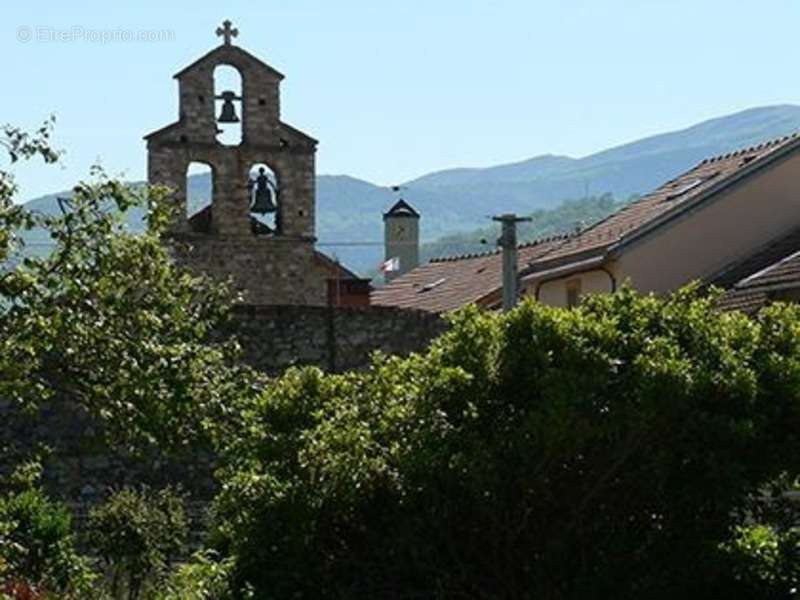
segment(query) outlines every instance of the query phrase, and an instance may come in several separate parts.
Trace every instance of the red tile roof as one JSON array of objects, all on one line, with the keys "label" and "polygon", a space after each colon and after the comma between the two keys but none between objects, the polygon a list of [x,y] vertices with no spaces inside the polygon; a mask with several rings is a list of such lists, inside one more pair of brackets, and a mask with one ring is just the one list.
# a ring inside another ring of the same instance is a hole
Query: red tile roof
[{"label": "red tile roof", "polygon": [[[502,254],[496,250],[487,253],[437,259],[408,272],[383,287],[374,290],[371,297],[372,304],[413,308],[439,313],[453,310],[471,303],[482,305],[490,304],[500,293],[502,282]],[[545,254],[566,240],[566,236],[558,236],[520,245],[518,252],[518,264],[524,265]]]},{"label": "red tile roof", "polygon": [[755,313],[770,302],[770,295],[765,291],[753,291],[731,290],[723,296],[718,307],[724,310],[738,310],[750,314]]},{"label": "red tile roof", "polygon": [[[773,294],[782,290],[800,288],[800,233],[796,231],[751,257],[745,264],[762,264],[765,257],[773,257],[773,263],[754,271],[737,282],[726,291],[720,302],[720,307],[725,310],[741,310],[745,312],[755,312],[770,302],[773,298]],[[780,257],[776,257],[777,251],[782,248],[792,250]]]},{"label": "red tile roof", "polygon": [[316,263],[323,267],[331,278],[345,280],[363,280],[356,274],[347,268],[337,260],[331,258],[325,254],[317,250],[314,250],[314,259]]},{"label": "red tile roof", "polygon": [[[582,263],[589,258],[604,256],[607,252],[649,231],[674,215],[678,214],[800,146],[800,137],[796,134],[704,160],[695,167],[578,234],[541,240],[519,250],[519,267],[521,274],[535,278],[537,273],[554,268]],[[417,308],[437,312],[447,311],[472,302],[486,304],[499,294],[501,283],[501,259],[498,251],[487,254],[441,259],[416,268],[373,292],[372,303]],[[728,273],[730,285],[747,270],[747,274],[770,263],[768,254],[752,260],[734,273]],[[757,295],[751,293],[741,299],[751,304],[757,301]],[[785,248],[800,240],[799,232],[797,241],[788,240],[781,248]]]},{"label": "red tile roof", "polygon": [[547,268],[552,263],[564,263],[605,252],[618,243],[642,233],[671,215],[679,213],[695,202],[725,187],[745,174],[766,164],[790,146],[800,144],[800,138],[795,134],[748,148],[704,160],[692,169],[672,180],[612,215],[600,221],[569,240],[540,260],[538,264],[532,271]]},{"label": "red tile roof", "polygon": [[768,243],[745,258],[726,267],[721,271],[708,279],[707,283],[726,289],[732,288],[747,278],[765,270],[786,258],[788,256],[800,251],[800,227],[785,235]]},{"label": "red tile roof", "polygon": [[800,283],[800,251],[789,255],[772,265],[748,277],[737,283],[736,287],[740,289],[750,289],[791,285]]}]

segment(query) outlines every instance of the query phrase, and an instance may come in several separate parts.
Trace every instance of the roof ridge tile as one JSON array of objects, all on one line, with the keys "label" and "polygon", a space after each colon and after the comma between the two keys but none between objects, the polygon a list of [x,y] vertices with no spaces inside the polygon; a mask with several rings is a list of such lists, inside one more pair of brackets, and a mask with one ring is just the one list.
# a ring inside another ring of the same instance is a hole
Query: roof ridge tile
[{"label": "roof ridge tile", "polygon": [[739,156],[760,150],[780,145],[796,138],[800,135],[800,131],[794,131],[794,132],[770,139],[753,145],[741,147],[735,150],[725,153],[715,155],[703,159],[697,166]]}]

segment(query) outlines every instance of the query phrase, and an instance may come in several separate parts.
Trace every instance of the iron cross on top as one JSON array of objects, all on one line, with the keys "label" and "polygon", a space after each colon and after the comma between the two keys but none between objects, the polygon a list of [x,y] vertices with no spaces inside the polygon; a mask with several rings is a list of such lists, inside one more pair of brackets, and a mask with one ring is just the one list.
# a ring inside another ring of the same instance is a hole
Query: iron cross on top
[{"label": "iron cross on top", "polygon": [[232,24],[230,20],[226,20],[222,22],[222,26],[216,29],[216,35],[224,37],[224,45],[231,45],[232,38],[237,37],[239,32],[238,33],[238,29],[232,27]]}]

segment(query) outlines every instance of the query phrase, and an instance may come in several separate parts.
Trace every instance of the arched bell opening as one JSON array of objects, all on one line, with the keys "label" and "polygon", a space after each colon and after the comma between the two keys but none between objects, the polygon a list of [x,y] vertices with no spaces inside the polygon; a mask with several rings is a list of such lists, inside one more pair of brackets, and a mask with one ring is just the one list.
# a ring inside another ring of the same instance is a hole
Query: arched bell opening
[{"label": "arched bell opening", "polygon": [[238,145],[242,142],[243,94],[242,77],[238,69],[230,65],[218,65],[214,71],[214,90],[215,114],[217,130],[216,140],[223,145]]},{"label": "arched bell opening", "polygon": [[186,175],[186,216],[190,230],[200,233],[209,233],[211,229],[214,181],[213,168],[207,163],[195,161],[188,164]]},{"label": "arched bell opening", "polygon": [[251,226],[252,232],[256,235],[281,235],[281,218],[280,187],[278,178],[275,172],[265,163],[256,163],[250,167],[247,185]]}]

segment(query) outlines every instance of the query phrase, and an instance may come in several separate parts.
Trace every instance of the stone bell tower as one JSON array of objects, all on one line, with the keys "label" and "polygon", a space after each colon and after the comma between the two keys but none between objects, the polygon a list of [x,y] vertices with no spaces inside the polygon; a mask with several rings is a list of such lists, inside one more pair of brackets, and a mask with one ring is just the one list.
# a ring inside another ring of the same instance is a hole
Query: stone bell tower
[{"label": "stone bell tower", "polygon": [[[148,155],[148,181],[152,184],[164,184],[172,188],[177,209],[170,233],[176,259],[192,269],[222,280],[232,279],[233,285],[244,293],[245,302],[255,304],[301,304],[320,305],[326,302],[328,276],[315,249],[315,156],[317,141],[280,120],[280,83],[285,76],[232,42],[239,32],[227,21],[216,31],[223,43],[174,75],[179,87],[179,120],[146,136]],[[187,184],[188,165],[200,163],[210,169],[211,179],[209,204],[193,214],[187,203],[188,187],[196,187],[196,179]],[[218,89],[217,72],[220,67],[239,74],[240,90]],[[233,141],[219,139],[224,127],[234,125],[240,130]]]}]

